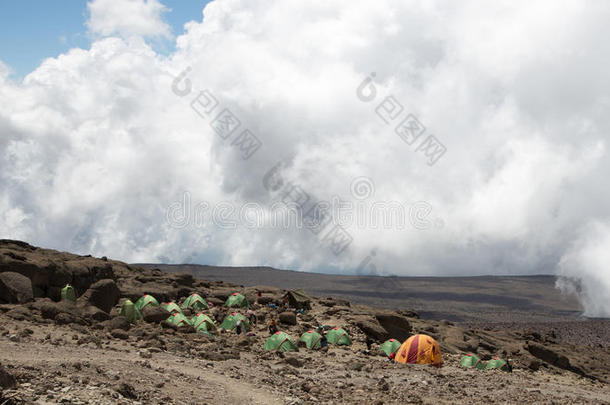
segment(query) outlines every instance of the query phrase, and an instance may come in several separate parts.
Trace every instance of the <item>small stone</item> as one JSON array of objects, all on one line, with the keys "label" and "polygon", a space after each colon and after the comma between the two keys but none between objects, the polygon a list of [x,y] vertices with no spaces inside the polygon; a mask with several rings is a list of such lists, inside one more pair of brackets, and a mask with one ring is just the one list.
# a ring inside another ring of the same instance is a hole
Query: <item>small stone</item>
[{"label": "small stone", "polygon": [[139,352],[140,357],[147,359],[148,359],[152,358],[152,354],[147,350],[144,350]]}]

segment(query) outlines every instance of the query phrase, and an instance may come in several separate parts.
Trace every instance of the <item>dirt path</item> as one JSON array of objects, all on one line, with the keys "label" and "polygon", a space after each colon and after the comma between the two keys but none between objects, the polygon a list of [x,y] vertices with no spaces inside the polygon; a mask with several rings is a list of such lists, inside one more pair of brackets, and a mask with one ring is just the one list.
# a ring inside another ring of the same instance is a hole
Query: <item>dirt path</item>
[{"label": "dirt path", "polygon": [[[61,377],[65,374],[78,376],[78,382],[71,378],[65,378],[71,388],[62,392],[65,387],[51,387],[43,393],[50,391],[53,398],[47,398],[51,402],[87,397],[94,399],[96,392],[112,389],[121,383],[126,383],[134,387],[137,392],[150,392],[154,394],[144,403],[174,403],[179,404],[228,402],[232,403],[267,404],[285,404],[274,392],[256,387],[245,381],[238,382],[216,372],[212,363],[204,360],[186,358],[167,353],[155,353],[154,361],[141,358],[139,352],[123,341],[106,349],[67,345],[61,346],[49,344],[33,344],[11,342],[4,338],[0,340],[0,364],[9,364],[15,368],[35,371],[39,369],[40,377],[53,375]],[[54,396],[55,391],[66,395]],[[113,401],[106,402],[102,400],[98,403],[112,403]],[[82,380],[87,384],[78,384]]]}]

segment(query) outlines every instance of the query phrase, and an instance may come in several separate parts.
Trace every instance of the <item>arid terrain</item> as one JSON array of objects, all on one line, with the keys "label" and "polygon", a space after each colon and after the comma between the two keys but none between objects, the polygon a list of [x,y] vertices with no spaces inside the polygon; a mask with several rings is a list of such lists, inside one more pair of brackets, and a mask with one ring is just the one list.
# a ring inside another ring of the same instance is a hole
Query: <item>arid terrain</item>
[{"label": "arid terrain", "polygon": [[[553,286],[553,277],[395,278],[332,276],[265,269],[232,269],[192,266],[131,265],[105,258],[96,258],[37,248],[22,242],[2,240],[0,244],[0,404],[34,403],[163,404],[240,403],[249,404],[378,403],[559,403],[563,404],[610,403],[610,320],[588,320],[578,317],[579,307],[574,298],[562,297]],[[191,326],[174,327],[162,321],[169,314],[158,308],[143,311],[144,319],[133,325],[117,313],[122,301],[151,293],[161,301],[180,300],[196,291],[216,306],[203,312],[220,319],[232,310],[222,305],[234,291],[246,295],[258,319],[250,337],[230,332],[214,332],[212,336],[196,333]],[[303,332],[322,324],[346,329],[354,343],[350,346],[329,346],[328,351],[300,349],[296,352],[267,352],[261,347],[268,336],[267,323],[277,319],[279,329],[290,334],[296,341]],[[414,333],[424,333],[436,339],[442,348],[444,364],[441,368],[393,363],[380,353],[378,345],[390,336],[402,341]],[[473,352],[485,360],[497,355],[510,361],[514,371],[464,369],[458,365],[462,355]],[[284,289],[303,288],[313,296],[310,311],[296,314],[281,308]],[[74,302],[58,302],[62,286],[72,283],[79,298]]]},{"label": "arid terrain", "polygon": [[416,309],[421,318],[456,321],[494,321],[529,320],[546,322],[552,320],[573,320],[583,311],[575,296],[564,296],[555,286],[556,277],[547,275],[539,276],[492,276],[470,277],[392,277],[337,275],[309,273],[263,267],[228,267],[193,265],[141,264],[147,268],[157,268],[169,272],[186,272],[198,278],[214,281],[223,281],[245,286],[266,285],[287,289],[298,287],[313,295],[322,297],[327,296],[339,297],[361,304],[392,309]]}]

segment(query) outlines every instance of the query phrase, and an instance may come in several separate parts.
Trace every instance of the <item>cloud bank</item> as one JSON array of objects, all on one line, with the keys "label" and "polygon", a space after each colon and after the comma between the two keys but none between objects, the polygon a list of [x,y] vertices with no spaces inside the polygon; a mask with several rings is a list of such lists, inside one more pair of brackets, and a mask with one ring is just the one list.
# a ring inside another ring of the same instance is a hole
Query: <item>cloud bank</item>
[{"label": "cloud bank", "polygon": [[86,4],[90,15],[86,24],[91,33],[95,35],[104,36],[117,35],[126,36],[171,37],[171,31],[169,25],[164,22],[162,18],[162,13],[169,10],[157,0],[93,0]]},{"label": "cloud bank", "polygon": [[[39,245],[136,261],[156,261],[262,265],[305,270],[407,275],[508,274],[556,273],[578,282],[588,316],[610,316],[610,299],[600,288],[610,285],[604,251],[609,250],[610,196],[607,188],[610,90],[610,45],[607,41],[610,4],[536,1],[526,3],[434,2],[381,1],[377,3],[216,0],[205,6],[203,21],[188,23],[169,57],[155,53],[145,38],[168,36],[169,29],[162,19],[163,5],[156,1],[90,2],[88,28],[99,37],[88,50],[76,49],[46,60],[20,83],[8,79],[8,69],[0,65],[0,236],[23,239]],[[271,226],[269,219],[282,201],[310,209],[317,202],[337,202],[350,208],[354,221],[342,222],[350,241],[338,255],[328,228]],[[377,203],[385,204],[389,226],[359,225],[357,221]],[[260,227],[245,226],[247,217],[238,213],[249,204],[260,207],[267,221]],[[394,203],[402,204],[409,226],[396,227]],[[353,182],[368,178],[366,194],[355,193]],[[424,143],[438,140],[444,151],[440,157]],[[229,134],[230,122],[240,126]]]}]

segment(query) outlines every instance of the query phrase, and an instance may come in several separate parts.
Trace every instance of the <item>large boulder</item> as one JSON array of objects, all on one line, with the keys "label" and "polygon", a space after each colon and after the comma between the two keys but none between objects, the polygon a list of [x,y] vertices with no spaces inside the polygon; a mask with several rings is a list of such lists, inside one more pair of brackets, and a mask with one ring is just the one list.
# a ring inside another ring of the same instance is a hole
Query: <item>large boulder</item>
[{"label": "large boulder", "polygon": [[78,309],[74,302],[67,301],[63,301],[58,303],[52,302],[44,302],[40,303],[39,307],[41,314],[44,319],[56,319],[57,315],[63,313],[69,314],[74,317],[78,316]]},{"label": "large boulder", "polygon": [[126,331],[130,329],[131,324],[130,323],[126,318],[122,316],[119,316],[103,322],[102,324],[105,328],[106,330],[111,331],[119,329],[122,330]]},{"label": "large boulder", "polygon": [[147,306],[143,309],[142,314],[144,321],[151,323],[158,323],[163,321],[167,319],[170,315],[168,311],[163,308],[159,306]]},{"label": "large boulder", "polygon": [[7,316],[15,320],[22,321],[27,319],[31,319],[32,315],[32,314],[28,308],[21,306],[16,306],[16,307],[6,313],[6,317]]},{"label": "large boulder", "polygon": [[403,341],[407,339],[411,334],[412,327],[410,323],[406,317],[395,312],[387,311],[382,312],[376,312],[375,317],[380,324],[388,333],[392,337],[398,340]]},{"label": "large boulder", "polygon": [[146,294],[154,296],[160,302],[175,301],[182,297],[190,295],[192,289],[188,287],[179,285],[174,278],[161,276],[137,276],[133,277],[121,277],[116,281],[122,297],[127,298],[135,302],[142,296]]},{"label": "large boulder", "polygon": [[363,317],[355,318],[355,323],[362,331],[364,333],[370,338],[377,341],[383,341],[389,338],[389,335],[385,328],[373,317]]},{"label": "large boulder", "polygon": [[112,263],[88,256],[80,256],[53,250],[36,248],[24,242],[8,240],[0,240],[0,272],[13,272],[18,273],[30,279],[34,297],[48,297],[56,301],[60,299],[60,291],[67,284],[71,284],[76,290],[77,296],[85,292],[92,283],[101,279],[115,277]]},{"label": "large boulder", "polygon": [[570,360],[565,356],[557,352],[550,348],[538,344],[532,343],[528,343],[527,349],[532,355],[545,362],[557,367],[568,370],[571,370]]},{"label": "large boulder", "polygon": [[81,309],[81,313],[84,317],[93,321],[99,321],[97,322],[105,321],[110,319],[110,315],[99,308],[95,306],[87,306]]},{"label": "large boulder", "polygon": [[17,384],[15,377],[10,373],[1,365],[0,366],[0,389],[6,389],[15,387]]},{"label": "large boulder", "polygon": [[293,312],[283,312],[279,314],[279,319],[280,323],[290,325],[296,325],[297,323],[296,314]]},{"label": "large boulder", "polygon": [[28,302],[33,300],[33,292],[31,280],[21,274],[9,271],[0,273],[0,302],[9,303],[15,303],[19,304]]},{"label": "large boulder", "polygon": [[104,279],[96,282],[89,287],[89,288],[78,300],[79,305],[84,306],[92,305],[108,313],[109,313],[113,306],[117,304],[121,294],[114,280],[110,279]]},{"label": "large boulder", "polygon": [[192,275],[188,273],[176,273],[172,275],[173,280],[178,284],[178,285],[191,287],[194,283],[194,279]]},{"label": "large boulder", "polygon": [[214,306],[219,307],[223,306],[226,300],[218,299],[220,298],[212,297],[208,296],[205,300],[213,304]]}]

